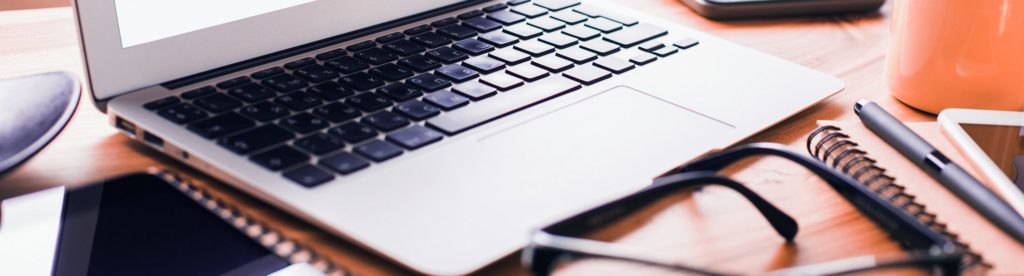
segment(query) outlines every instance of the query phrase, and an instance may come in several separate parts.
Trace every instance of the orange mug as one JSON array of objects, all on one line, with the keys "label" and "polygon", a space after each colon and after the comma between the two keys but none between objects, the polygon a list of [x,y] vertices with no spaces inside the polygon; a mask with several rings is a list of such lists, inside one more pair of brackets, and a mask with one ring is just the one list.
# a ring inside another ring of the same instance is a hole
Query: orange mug
[{"label": "orange mug", "polygon": [[946,108],[962,108],[1024,111],[1024,0],[895,0],[891,28],[891,38],[886,64],[886,75],[892,95],[907,105],[935,114]]}]

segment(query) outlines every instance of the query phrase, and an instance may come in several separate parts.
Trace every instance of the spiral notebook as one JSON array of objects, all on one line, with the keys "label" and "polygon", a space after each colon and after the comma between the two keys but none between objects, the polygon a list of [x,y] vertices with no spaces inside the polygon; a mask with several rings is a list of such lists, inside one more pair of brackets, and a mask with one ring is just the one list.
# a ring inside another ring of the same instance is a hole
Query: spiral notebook
[{"label": "spiral notebook", "polygon": [[[807,146],[810,154],[868,186],[894,185],[900,189],[890,189],[900,192],[899,196],[888,196],[899,206],[938,233],[947,236],[984,265],[990,268],[989,272],[998,275],[1024,273],[1024,246],[1004,233],[940,184],[857,121],[818,121],[819,128],[808,137]],[[965,165],[970,173],[979,175],[967,165],[966,160],[943,135],[938,124],[933,122],[906,123],[913,130],[955,162]]]}]

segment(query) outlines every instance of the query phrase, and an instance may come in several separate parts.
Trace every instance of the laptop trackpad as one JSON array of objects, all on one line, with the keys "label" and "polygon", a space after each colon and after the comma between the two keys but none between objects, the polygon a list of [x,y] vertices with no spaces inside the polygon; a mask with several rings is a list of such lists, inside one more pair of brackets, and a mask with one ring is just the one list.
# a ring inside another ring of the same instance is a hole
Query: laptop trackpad
[{"label": "laptop trackpad", "polygon": [[677,104],[625,86],[618,86],[524,123],[510,127],[479,139],[486,145],[505,148],[517,151],[516,155],[532,159],[539,164],[563,164],[557,167],[571,170],[614,169],[605,166],[630,166],[630,170],[641,168],[649,171],[648,179],[714,146],[731,133],[733,126],[693,111]]}]

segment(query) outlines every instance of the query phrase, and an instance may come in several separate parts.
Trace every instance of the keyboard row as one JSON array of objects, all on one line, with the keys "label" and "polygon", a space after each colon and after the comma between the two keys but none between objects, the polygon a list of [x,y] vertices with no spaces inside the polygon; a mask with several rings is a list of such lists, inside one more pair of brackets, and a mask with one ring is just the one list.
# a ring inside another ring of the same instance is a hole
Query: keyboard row
[{"label": "keyboard row", "polygon": [[[251,160],[269,170],[282,172],[285,177],[307,187],[315,186],[334,178],[333,174],[350,174],[395,157],[549,99],[608,78],[696,45],[697,40],[687,39],[669,45],[648,41],[667,34],[667,30],[570,1],[509,1],[382,36],[287,63],[148,103],[144,107],[175,123],[185,125],[189,130]],[[642,53],[626,61],[610,55],[622,49],[638,45]]]}]

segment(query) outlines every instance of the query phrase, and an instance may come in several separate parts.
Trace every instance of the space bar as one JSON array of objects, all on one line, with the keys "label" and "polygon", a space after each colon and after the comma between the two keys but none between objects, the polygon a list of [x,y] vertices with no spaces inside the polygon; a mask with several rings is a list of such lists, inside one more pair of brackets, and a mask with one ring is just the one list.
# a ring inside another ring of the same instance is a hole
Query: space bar
[{"label": "space bar", "polygon": [[579,83],[558,75],[554,75],[529,84],[483,101],[474,103],[462,108],[444,114],[427,121],[427,125],[450,135],[455,134],[505,116],[564,93],[572,91],[581,87]]}]

